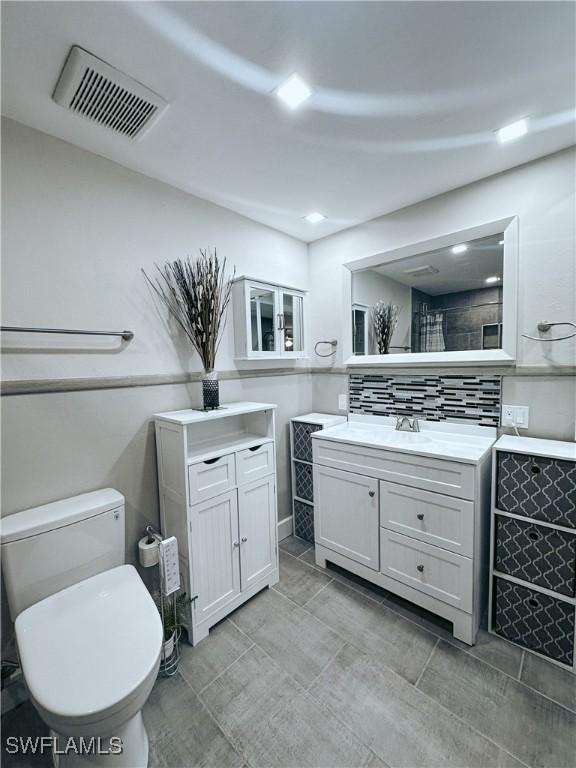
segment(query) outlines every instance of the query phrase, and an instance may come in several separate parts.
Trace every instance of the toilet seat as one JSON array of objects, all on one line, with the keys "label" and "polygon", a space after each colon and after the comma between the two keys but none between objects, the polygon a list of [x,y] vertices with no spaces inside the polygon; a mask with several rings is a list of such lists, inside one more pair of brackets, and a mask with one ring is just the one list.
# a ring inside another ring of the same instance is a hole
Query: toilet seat
[{"label": "toilet seat", "polygon": [[146,701],[157,675],[162,641],[162,627],[158,611],[147,589],[133,566],[124,565],[106,571],[58,592],[26,609],[16,618],[15,629],[23,673],[32,699],[44,721],[58,733],[65,735],[104,735],[136,714]]}]

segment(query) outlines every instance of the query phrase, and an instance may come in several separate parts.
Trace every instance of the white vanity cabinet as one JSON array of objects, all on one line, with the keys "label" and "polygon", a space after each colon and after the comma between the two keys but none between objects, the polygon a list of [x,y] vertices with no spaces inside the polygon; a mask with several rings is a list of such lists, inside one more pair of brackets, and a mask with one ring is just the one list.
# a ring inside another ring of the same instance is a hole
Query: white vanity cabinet
[{"label": "white vanity cabinet", "polygon": [[324,567],[330,561],[452,622],[454,637],[473,645],[486,604],[490,469],[490,449],[494,441],[491,428],[479,428],[482,436],[475,438],[472,428],[466,427],[462,436],[450,435],[445,429],[434,438],[432,430],[422,435],[367,428],[363,439],[361,427],[352,420],[349,424],[326,430],[313,436],[316,563]]},{"label": "white vanity cabinet", "polygon": [[253,359],[266,359],[301,358],[306,356],[305,335],[305,291],[276,284],[260,281],[246,277],[239,277],[233,282],[232,292],[235,344],[235,358],[240,360]]},{"label": "white vanity cabinet", "polygon": [[205,412],[189,410],[156,414],[155,421],[162,534],[177,537],[183,588],[191,599],[187,626],[189,642],[194,646],[207,635],[210,628],[258,591],[277,582],[278,574],[274,404],[246,403],[226,404],[216,411]]}]

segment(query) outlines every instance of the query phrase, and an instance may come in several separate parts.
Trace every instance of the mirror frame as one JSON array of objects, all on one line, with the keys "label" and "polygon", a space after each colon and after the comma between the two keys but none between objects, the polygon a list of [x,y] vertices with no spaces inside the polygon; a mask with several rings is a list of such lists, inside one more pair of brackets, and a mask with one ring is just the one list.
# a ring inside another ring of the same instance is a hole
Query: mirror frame
[{"label": "mirror frame", "polygon": [[[387,366],[415,366],[514,365],[516,361],[517,345],[518,281],[519,257],[518,216],[513,216],[404,246],[396,249],[361,258],[344,264],[343,287],[344,322],[343,327],[343,349],[344,365],[368,367]],[[463,242],[490,236],[500,232],[504,232],[503,261],[503,279],[502,348],[491,350],[473,350],[375,355],[352,355],[352,279],[354,272],[397,261],[432,250],[448,247]]]}]

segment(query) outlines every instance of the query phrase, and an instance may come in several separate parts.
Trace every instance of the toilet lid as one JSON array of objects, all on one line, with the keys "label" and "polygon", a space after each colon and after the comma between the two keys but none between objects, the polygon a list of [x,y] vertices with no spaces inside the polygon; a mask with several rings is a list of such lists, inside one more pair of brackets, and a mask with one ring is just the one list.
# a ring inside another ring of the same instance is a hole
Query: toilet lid
[{"label": "toilet lid", "polygon": [[133,565],[122,565],[75,584],[29,607],[16,618],[15,629],[23,672],[32,697],[49,712],[65,717],[80,717],[116,708],[144,682],[157,663],[161,649],[162,629],[158,609]]}]

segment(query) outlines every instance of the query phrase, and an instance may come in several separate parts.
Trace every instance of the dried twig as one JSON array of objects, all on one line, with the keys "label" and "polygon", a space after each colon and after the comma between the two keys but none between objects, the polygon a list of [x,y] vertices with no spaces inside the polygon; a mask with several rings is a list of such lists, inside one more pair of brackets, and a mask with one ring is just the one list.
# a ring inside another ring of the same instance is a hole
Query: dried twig
[{"label": "dried twig", "polygon": [[398,305],[380,300],[371,308],[372,323],[379,354],[388,354],[391,340],[396,327],[400,310]]},{"label": "dried twig", "polygon": [[158,275],[153,279],[142,269],[145,279],[182,329],[199,355],[206,371],[214,370],[216,354],[220,344],[225,322],[225,314],[230,301],[232,283],[234,279],[235,269],[228,279],[225,275],[226,259],[219,259],[215,251],[200,249],[200,256],[193,261],[190,257],[169,262],[162,266],[156,265]]}]

